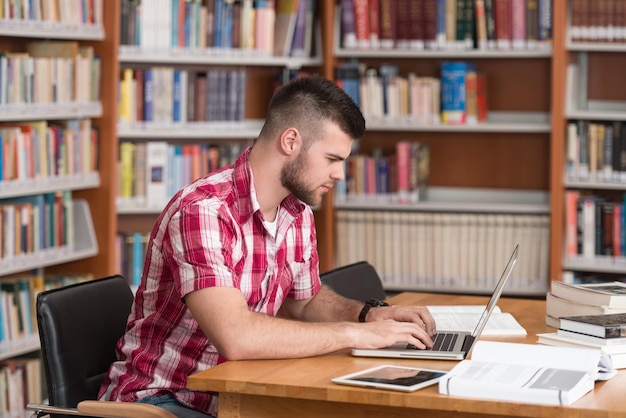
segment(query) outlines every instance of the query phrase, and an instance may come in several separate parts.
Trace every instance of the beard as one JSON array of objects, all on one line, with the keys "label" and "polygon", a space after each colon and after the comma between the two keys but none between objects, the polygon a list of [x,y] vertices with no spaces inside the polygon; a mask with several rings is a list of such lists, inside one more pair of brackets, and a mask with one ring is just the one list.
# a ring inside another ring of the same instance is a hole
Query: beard
[{"label": "beard", "polygon": [[306,170],[308,168],[302,151],[295,160],[286,164],[281,171],[281,184],[297,198],[310,206],[314,206],[318,204],[321,199],[317,197],[314,190],[310,189],[303,179],[304,175],[303,174]]}]

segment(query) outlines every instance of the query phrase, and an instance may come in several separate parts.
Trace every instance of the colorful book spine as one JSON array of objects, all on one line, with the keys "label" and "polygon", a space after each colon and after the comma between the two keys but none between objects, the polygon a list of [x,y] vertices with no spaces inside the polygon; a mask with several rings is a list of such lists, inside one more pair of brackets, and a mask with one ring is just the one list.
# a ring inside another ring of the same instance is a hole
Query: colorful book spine
[{"label": "colorful book spine", "polygon": [[392,49],[395,47],[397,34],[396,30],[397,10],[396,5],[398,0],[379,0],[380,28],[380,44],[382,49]]},{"label": "colorful book spine", "polygon": [[370,38],[370,27],[369,20],[370,22],[368,0],[352,0],[354,11],[354,23],[357,46],[360,49],[368,49],[371,47]]},{"label": "colorful book spine", "polygon": [[441,75],[441,115],[443,124],[465,124],[467,120],[466,103],[466,77],[468,69],[472,68],[472,64],[462,61],[447,61],[442,64]]}]

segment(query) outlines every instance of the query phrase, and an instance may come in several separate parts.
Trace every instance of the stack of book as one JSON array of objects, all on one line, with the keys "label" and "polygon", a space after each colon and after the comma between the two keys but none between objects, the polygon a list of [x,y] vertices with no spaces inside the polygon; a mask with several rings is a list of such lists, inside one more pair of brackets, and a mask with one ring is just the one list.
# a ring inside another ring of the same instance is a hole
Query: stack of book
[{"label": "stack of book", "polygon": [[598,349],[609,357],[615,369],[626,368],[626,313],[590,315],[564,317],[560,318],[560,326],[555,333],[538,334],[538,343],[556,346],[565,346]]},{"label": "stack of book", "polygon": [[614,282],[573,284],[557,281],[552,281],[551,285],[551,289],[546,296],[546,321],[547,325],[560,329],[560,323],[559,318],[570,316],[598,315],[626,313],[626,283],[616,281]]}]

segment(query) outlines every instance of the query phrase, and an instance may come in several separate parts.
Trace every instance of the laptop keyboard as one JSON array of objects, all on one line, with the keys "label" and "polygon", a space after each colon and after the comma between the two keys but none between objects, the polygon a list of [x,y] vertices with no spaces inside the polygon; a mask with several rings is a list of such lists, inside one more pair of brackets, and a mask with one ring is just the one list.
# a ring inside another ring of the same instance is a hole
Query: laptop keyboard
[{"label": "laptop keyboard", "polygon": [[[424,350],[433,351],[453,351],[456,342],[458,337],[458,333],[437,333],[433,339],[434,344],[432,348],[427,348]],[[415,346],[411,344],[407,344],[407,348],[412,349],[420,349]]]}]

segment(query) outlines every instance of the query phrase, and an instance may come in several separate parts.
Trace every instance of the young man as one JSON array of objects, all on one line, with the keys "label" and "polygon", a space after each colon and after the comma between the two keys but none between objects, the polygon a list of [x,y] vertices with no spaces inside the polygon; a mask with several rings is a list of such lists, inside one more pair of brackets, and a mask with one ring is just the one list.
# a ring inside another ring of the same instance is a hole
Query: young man
[{"label": "young man", "polygon": [[265,124],[257,140],[233,165],[195,181],[178,192],[167,205],[157,221],[149,241],[143,274],[125,334],[118,344],[118,361],[113,364],[101,388],[101,399],[154,403],[174,412],[181,417],[203,417],[215,415],[217,397],[210,393],[189,391],[185,388],[187,376],[228,360],[293,358],[319,355],[350,347],[377,348],[405,341],[421,348],[432,345],[435,324],[426,307],[379,307],[364,311],[363,303],[348,300],[320,285],[314,216],[310,206],[317,205],[336,182],[344,179],[344,162],[350,154],[352,142],[364,134],[365,122],[359,108],[334,82],[314,76],[295,80],[279,89],[272,98]]}]

